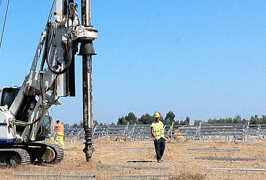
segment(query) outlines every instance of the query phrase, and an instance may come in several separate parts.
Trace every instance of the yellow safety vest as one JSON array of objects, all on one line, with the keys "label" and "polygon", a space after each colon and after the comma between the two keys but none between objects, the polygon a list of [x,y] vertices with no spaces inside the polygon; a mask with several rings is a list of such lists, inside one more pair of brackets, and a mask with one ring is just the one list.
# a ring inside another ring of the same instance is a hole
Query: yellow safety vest
[{"label": "yellow safety vest", "polygon": [[[153,128],[154,134],[157,139],[160,139],[161,137],[164,138],[164,130],[163,123],[160,121],[159,120],[160,124],[160,128],[156,122],[153,122]],[[154,140],[155,139],[152,135],[152,139]]]}]

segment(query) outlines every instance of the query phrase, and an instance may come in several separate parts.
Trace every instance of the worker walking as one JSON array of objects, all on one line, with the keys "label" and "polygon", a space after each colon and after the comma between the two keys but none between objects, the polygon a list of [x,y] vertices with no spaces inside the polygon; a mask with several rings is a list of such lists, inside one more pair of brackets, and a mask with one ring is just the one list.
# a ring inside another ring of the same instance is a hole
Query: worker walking
[{"label": "worker walking", "polygon": [[160,163],[162,162],[162,157],[164,153],[165,148],[164,127],[163,123],[160,120],[160,113],[156,112],[155,112],[154,116],[155,120],[151,125],[151,131],[152,139],[154,140],[154,144],[157,158],[157,162]]},{"label": "worker walking", "polygon": [[63,148],[64,148],[64,126],[58,119],[56,122],[57,124],[55,126],[57,132],[55,138],[55,143],[58,144]]}]

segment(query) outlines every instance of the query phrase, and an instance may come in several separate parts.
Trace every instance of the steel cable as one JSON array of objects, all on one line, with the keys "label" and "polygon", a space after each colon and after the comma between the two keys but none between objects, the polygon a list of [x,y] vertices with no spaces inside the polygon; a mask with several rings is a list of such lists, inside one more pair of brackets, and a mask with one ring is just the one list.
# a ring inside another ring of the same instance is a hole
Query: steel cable
[{"label": "steel cable", "polygon": [[[5,18],[2,32],[0,43],[0,50],[1,48],[2,43],[4,32],[6,22],[7,16],[9,5],[10,0],[8,0],[8,2],[6,10]],[[0,3],[3,1],[1,0],[1,2]],[[2,4],[0,4],[0,5],[1,5]]]}]

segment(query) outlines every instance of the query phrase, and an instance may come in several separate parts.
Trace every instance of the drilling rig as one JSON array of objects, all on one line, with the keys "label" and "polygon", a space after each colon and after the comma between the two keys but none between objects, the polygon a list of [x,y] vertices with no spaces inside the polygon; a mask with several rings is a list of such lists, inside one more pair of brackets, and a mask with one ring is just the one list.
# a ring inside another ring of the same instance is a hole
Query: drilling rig
[{"label": "drilling rig", "polygon": [[70,97],[75,96],[75,55],[78,53],[82,58],[83,116],[83,122],[85,134],[85,147],[83,150],[87,162],[91,161],[92,154],[94,151],[92,144],[93,121],[92,70],[92,56],[96,54],[94,49],[93,42],[97,37],[97,31],[91,24],[91,0],[81,0],[81,23],[79,19],[78,4],[72,0],[54,0],[52,6],[44,31],[41,34],[40,40],[36,50],[30,70],[20,87],[4,87],[1,91],[0,118],[0,163],[5,163],[9,165],[40,163],[56,164],[63,160],[64,152],[60,146],[55,144],[48,144],[37,142],[45,140],[50,132],[51,122],[47,116],[48,111],[51,106],[61,104],[60,97]]}]

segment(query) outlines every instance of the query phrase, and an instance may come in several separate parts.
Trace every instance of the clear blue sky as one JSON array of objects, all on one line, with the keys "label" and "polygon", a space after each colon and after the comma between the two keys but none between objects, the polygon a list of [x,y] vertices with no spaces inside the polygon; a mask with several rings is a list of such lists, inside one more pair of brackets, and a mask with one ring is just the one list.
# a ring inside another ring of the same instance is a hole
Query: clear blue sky
[{"label": "clear blue sky", "polygon": [[[177,120],[183,120],[188,116],[193,124],[193,120],[207,120],[211,118],[225,118],[239,115],[243,118],[249,118],[253,115],[266,115],[266,0],[227,0],[223,1],[203,0],[199,1],[175,0],[131,0],[108,0],[100,1],[92,0],[92,25],[99,30],[98,37],[94,42],[96,53],[99,55],[93,57],[93,81],[94,119],[104,123],[117,122],[118,118],[126,115],[130,112],[134,112],[137,117],[147,113],[152,114],[156,111],[161,112],[164,117],[168,111],[174,111]],[[40,35],[44,29],[53,0],[37,1],[28,0],[26,1],[11,1],[0,55],[1,73],[0,87],[14,85],[20,86],[28,73],[39,41]],[[82,119],[81,57],[78,57],[76,63],[76,85],[77,96],[73,98],[60,98],[65,103],[61,106],[52,107],[55,118],[70,124],[79,123]],[[0,10],[0,24],[2,28],[7,0],[3,0]]]}]

